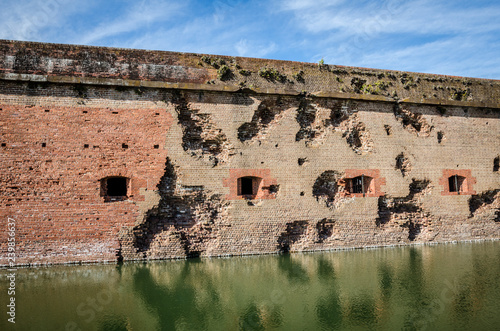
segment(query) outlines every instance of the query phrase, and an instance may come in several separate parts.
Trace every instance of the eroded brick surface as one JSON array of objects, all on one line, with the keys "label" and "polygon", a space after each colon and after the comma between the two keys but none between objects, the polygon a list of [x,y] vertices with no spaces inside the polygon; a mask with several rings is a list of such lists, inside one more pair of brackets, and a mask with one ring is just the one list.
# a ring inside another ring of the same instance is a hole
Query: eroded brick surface
[{"label": "eroded brick surface", "polygon": [[[500,238],[500,213],[498,160],[500,141],[500,110],[490,102],[498,99],[500,91],[496,81],[251,59],[221,57],[202,60],[200,55],[98,48],[62,45],[59,50],[54,45],[1,42],[0,50],[0,229],[5,229],[9,217],[16,220],[17,263],[30,264],[155,259],[290,252],[418,243]],[[117,177],[126,178],[126,197],[107,197],[104,180]],[[360,175],[369,177],[365,194],[350,192],[349,182]],[[0,264],[7,264],[7,230],[0,232]],[[238,179],[252,178],[251,195],[238,193]],[[460,192],[450,192],[450,175],[464,177]],[[229,73],[218,79],[216,66],[223,61]]]}]

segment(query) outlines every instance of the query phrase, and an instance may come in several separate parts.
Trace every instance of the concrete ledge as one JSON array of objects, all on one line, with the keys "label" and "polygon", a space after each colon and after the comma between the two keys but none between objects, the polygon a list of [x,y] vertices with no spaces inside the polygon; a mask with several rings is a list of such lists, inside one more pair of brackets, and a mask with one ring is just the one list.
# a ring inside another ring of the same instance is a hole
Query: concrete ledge
[{"label": "concrete ledge", "polygon": [[[65,76],[7,73],[0,73],[0,80],[11,81],[65,84],[79,84],[103,86],[138,87],[204,91],[227,92],[247,92],[259,94],[298,96],[303,94],[293,90],[274,88],[260,88],[256,87],[250,88],[247,87],[243,88],[234,86],[210,84],[201,84],[181,82],[177,83],[158,81],[153,81],[107,78]],[[453,106],[500,109],[500,102],[457,101],[455,100],[405,98],[400,100],[380,95],[362,94],[322,91],[318,91],[307,94],[318,98],[329,98],[353,100],[381,102],[432,105]]]}]

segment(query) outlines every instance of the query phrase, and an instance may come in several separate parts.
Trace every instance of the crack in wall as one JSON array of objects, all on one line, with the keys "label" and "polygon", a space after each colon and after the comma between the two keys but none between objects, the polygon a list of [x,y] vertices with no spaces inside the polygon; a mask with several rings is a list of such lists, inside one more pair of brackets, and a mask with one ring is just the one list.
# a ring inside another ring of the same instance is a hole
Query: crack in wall
[{"label": "crack in wall", "polygon": [[235,154],[233,145],[228,141],[227,137],[221,129],[217,128],[211,119],[211,114],[201,113],[196,109],[191,109],[185,98],[181,96],[174,96],[173,101],[178,117],[178,123],[181,125],[183,134],[182,141],[183,150],[191,152],[191,156],[203,159],[215,166],[219,164],[223,164],[228,162],[231,156]]}]

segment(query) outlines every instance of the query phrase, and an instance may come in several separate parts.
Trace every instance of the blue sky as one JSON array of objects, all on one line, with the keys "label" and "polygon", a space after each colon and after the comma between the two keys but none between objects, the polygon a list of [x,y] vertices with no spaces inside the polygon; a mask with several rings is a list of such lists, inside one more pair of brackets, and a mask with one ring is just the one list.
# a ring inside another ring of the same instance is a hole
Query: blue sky
[{"label": "blue sky", "polygon": [[0,16],[0,39],[8,39],[121,47],[255,57],[311,62],[317,62],[323,58],[325,63],[342,65],[500,79],[500,1],[394,0],[373,1],[359,0],[322,0],[208,1],[194,0],[168,1],[30,0],[3,0]]}]

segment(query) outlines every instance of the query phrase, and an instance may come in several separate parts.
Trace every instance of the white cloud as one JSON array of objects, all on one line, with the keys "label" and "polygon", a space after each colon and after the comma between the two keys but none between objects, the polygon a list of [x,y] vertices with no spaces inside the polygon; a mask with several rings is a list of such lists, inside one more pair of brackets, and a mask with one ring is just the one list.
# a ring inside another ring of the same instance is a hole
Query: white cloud
[{"label": "white cloud", "polygon": [[273,42],[264,43],[254,42],[250,42],[246,39],[241,39],[236,43],[235,48],[236,52],[238,56],[262,57],[265,57],[276,50],[277,45]]},{"label": "white cloud", "polygon": [[500,5],[477,8],[464,8],[448,3],[425,0],[406,2],[395,0],[388,0],[383,2],[374,2],[358,4],[354,3],[337,3],[333,6],[307,6],[303,8],[292,7],[286,2],[282,4],[283,9],[292,10],[294,14],[296,22],[312,33],[323,33],[329,31],[336,30],[342,34],[349,35],[389,33],[441,34],[448,33],[497,31],[500,27],[499,17],[500,13]]},{"label": "white cloud", "polygon": [[21,0],[9,2],[3,4],[3,10],[0,14],[0,39],[29,40],[40,40],[44,31],[51,28],[61,26],[67,17],[78,11],[88,7],[91,1],[87,1],[81,4],[73,2],[69,0]]},{"label": "white cloud", "polygon": [[184,2],[184,5],[170,1],[143,1],[141,2],[136,2],[126,10],[125,14],[114,19],[114,21],[102,23],[97,27],[82,37],[78,42],[81,44],[92,44],[117,35],[139,30],[151,24],[166,21],[178,14],[180,10],[186,6],[188,2]]}]

